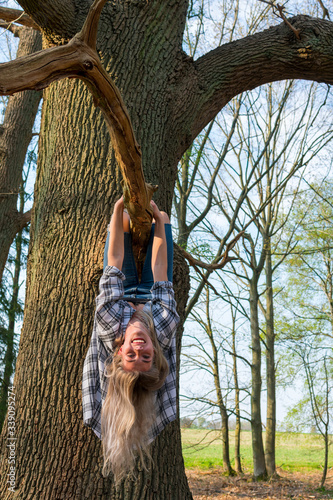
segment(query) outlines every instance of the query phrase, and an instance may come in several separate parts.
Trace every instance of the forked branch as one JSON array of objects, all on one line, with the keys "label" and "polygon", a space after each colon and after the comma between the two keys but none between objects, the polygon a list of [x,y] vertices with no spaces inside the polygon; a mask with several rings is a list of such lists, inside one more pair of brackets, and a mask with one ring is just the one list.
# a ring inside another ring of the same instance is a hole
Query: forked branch
[{"label": "forked branch", "polygon": [[191,266],[197,269],[199,267],[207,270],[212,271],[224,268],[227,263],[237,259],[236,257],[229,257],[229,253],[233,248],[239,239],[244,235],[245,231],[243,230],[236,235],[226,246],[226,250],[222,256],[218,258],[218,262],[206,263],[200,260],[196,259],[189,253],[183,249],[182,250],[183,255],[188,261]]},{"label": "forked branch", "polygon": [[300,30],[296,29],[288,20],[284,14],[284,10],[285,10],[284,6],[279,4],[274,4],[274,2],[272,1],[264,0],[260,0],[260,1],[269,5],[273,7],[273,13],[282,19],[287,26],[293,31],[295,35],[298,40],[300,39]]},{"label": "forked branch", "polygon": [[65,78],[77,78],[84,81],[92,94],[95,106],[100,108],[106,120],[116,158],[122,172],[123,180],[124,198],[132,223],[134,253],[138,259],[137,263],[140,271],[140,261],[144,259],[139,250],[145,247],[149,237],[152,217],[152,211],[150,207],[150,201],[156,188],[145,183],[142,166],[141,150],[136,140],[128,112],[118,89],[103,67],[96,51],[96,41],[99,17],[107,0],[95,0],[91,8],[83,28],[68,44],[47,49],[26,57],[21,58],[0,65],[0,95],[10,95],[23,90],[41,90],[53,82]]}]

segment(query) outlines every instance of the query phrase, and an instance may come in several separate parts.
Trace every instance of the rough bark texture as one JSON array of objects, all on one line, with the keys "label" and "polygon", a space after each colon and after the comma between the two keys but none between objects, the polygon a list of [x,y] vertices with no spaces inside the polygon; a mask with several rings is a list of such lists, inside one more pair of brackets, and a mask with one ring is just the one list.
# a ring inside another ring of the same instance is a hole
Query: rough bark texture
[{"label": "rough bark texture", "polygon": [[[17,200],[22,177],[22,171],[28,146],[32,137],[32,130],[41,97],[41,92],[31,91],[24,91],[9,97],[3,124],[0,128],[0,280],[6,262],[10,246],[16,234],[27,222],[23,216],[17,210]],[[30,28],[20,28],[20,41],[18,51],[18,57],[33,53],[41,49],[42,41],[41,34]]]},{"label": "rough bark texture", "polygon": [[[113,203],[121,192],[119,171],[115,164],[107,131],[101,113],[92,106],[92,100],[83,84],[72,80],[65,80],[46,89],[43,109],[39,157],[29,255],[28,284],[24,323],[15,379],[16,395],[16,425],[17,433],[16,478],[17,498],[59,498],[180,499],[191,498],[184,472],[178,423],[171,424],[154,443],[153,456],[156,467],[151,474],[140,472],[137,483],[128,482],[116,491],[110,481],[101,477],[101,449],[99,441],[82,423],[81,395],[82,366],[91,336],[96,286],[101,272],[104,241]],[[170,67],[175,56],[174,47],[180,45],[182,28],[179,17],[158,4],[148,19],[143,16],[141,4],[134,6],[131,15],[125,16],[120,3],[111,20],[118,28],[113,39],[110,34],[108,14],[101,24],[99,44],[104,64],[117,81],[131,114],[132,121],[143,150],[146,179],[160,185],[156,198],[161,209],[170,210],[177,158],[172,144],[167,84]],[[177,254],[175,260],[175,286],[180,313],[184,310],[188,288],[188,270]],[[6,486],[6,424],[2,444],[2,469],[1,498],[13,497]],[[151,40],[165,35],[157,19],[164,22],[170,32],[170,45],[161,44],[153,48]]]}]

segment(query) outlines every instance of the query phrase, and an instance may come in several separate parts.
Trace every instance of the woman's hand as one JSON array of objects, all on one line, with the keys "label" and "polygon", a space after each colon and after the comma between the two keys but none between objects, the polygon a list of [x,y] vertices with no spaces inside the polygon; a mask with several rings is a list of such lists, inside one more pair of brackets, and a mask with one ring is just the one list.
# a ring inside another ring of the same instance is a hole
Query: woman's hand
[{"label": "woman's hand", "polygon": [[152,208],[153,212],[153,218],[157,221],[162,219],[162,214],[156,204],[152,199],[150,203],[150,204]]},{"label": "woman's hand", "polygon": [[116,210],[123,211],[124,209],[124,203],[123,196],[120,196],[122,197],[118,200],[117,201],[114,205],[114,213]]}]

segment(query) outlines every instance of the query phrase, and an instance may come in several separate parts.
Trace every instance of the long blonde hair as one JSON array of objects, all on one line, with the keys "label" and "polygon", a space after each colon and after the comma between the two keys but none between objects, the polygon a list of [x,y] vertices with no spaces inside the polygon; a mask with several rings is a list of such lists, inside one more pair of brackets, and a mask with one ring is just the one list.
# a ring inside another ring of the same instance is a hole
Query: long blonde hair
[{"label": "long blonde hair", "polygon": [[154,348],[154,355],[152,368],[147,372],[125,371],[122,366],[122,357],[117,354],[124,340],[118,341],[112,362],[108,364],[105,371],[109,381],[108,392],[102,408],[101,422],[102,426],[102,439],[104,460],[103,475],[107,476],[112,471],[116,483],[120,481],[129,473],[133,473],[136,457],[139,456],[145,468],[145,456],[150,462],[149,445],[149,431],[154,423],[156,417],[155,408],[155,392],[162,386],[169,371],[169,367],[156,337],[152,315],[144,310],[134,312],[130,322],[137,320],[141,322],[151,337]]}]

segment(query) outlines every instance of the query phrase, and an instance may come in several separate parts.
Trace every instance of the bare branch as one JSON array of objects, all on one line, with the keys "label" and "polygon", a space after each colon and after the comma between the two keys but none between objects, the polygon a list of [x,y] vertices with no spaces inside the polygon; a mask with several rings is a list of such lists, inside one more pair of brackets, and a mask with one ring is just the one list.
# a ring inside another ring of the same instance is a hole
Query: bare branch
[{"label": "bare branch", "polygon": [[205,54],[193,63],[193,68],[184,67],[184,75],[179,86],[180,97],[185,87],[193,90],[193,100],[196,95],[200,95],[200,106],[194,106],[190,100],[183,112],[188,118],[186,125],[187,133],[190,127],[191,132],[187,137],[188,144],[183,145],[184,149],[226,104],[233,97],[245,91],[270,82],[288,79],[300,79],[311,80],[333,84],[333,71],[332,56],[327,49],[332,43],[333,37],[333,25],[330,21],[302,15],[298,15],[288,21],[300,34],[300,39],[290,35],[290,29],[283,23],[263,31],[223,45]]},{"label": "bare branch", "polygon": [[32,210],[30,208],[30,210],[22,214],[20,213],[18,213],[17,222],[18,233],[20,231],[28,225],[31,221]]},{"label": "bare branch", "polygon": [[323,12],[323,18],[324,20],[326,16],[329,20],[330,18],[329,12],[328,10],[324,5],[322,0],[318,0],[319,3],[322,8]]},{"label": "bare branch", "polygon": [[220,262],[218,263],[212,263],[208,264],[196,259],[190,254],[188,252],[181,248],[182,252],[184,256],[188,261],[191,266],[195,267],[197,266],[205,269],[211,271],[218,269],[222,269],[229,262],[238,258],[234,257],[229,257],[228,254],[233,248],[239,239],[244,235],[244,231],[242,231],[234,237],[226,246],[226,249],[222,257],[219,258]]},{"label": "bare branch", "polygon": [[30,27],[35,29],[41,31],[40,27],[23,11],[15,9],[0,7],[0,19],[4,21],[6,21],[10,23],[17,23],[27,27]]},{"label": "bare branch", "polygon": [[[272,6],[274,14],[279,16],[285,23],[294,33],[297,39],[300,39],[300,30],[297,29],[293,27],[285,16],[283,12],[285,7],[279,4],[275,4],[272,2],[265,0],[258,0],[260,1],[267,4]],[[278,11],[278,15],[277,13],[276,11]]]},{"label": "bare branch", "polygon": [[81,79],[86,83],[93,97],[95,106],[100,108],[106,120],[115,154],[123,175],[123,185],[125,202],[131,218],[134,253],[138,258],[139,271],[144,260],[144,250],[148,241],[151,227],[152,213],[150,202],[156,187],[145,183],[142,166],[141,150],[136,140],[128,112],[118,89],[105,70],[101,63],[95,48],[99,16],[106,0],[95,0],[82,30],[66,45],[53,47],[25,57],[0,65],[0,95],[10,95],[16,92],[29,89],[40,90],[46,87],[53,82],[67,77]]},{"label": "bare branch", "polygon": [[18,37],[19,35],[19,31],[21,28],[16,25],[12,23],[9,23],[5,21],[0,21],[0,28],[2,28],[6,30],[11,32],[15,37]]}]

